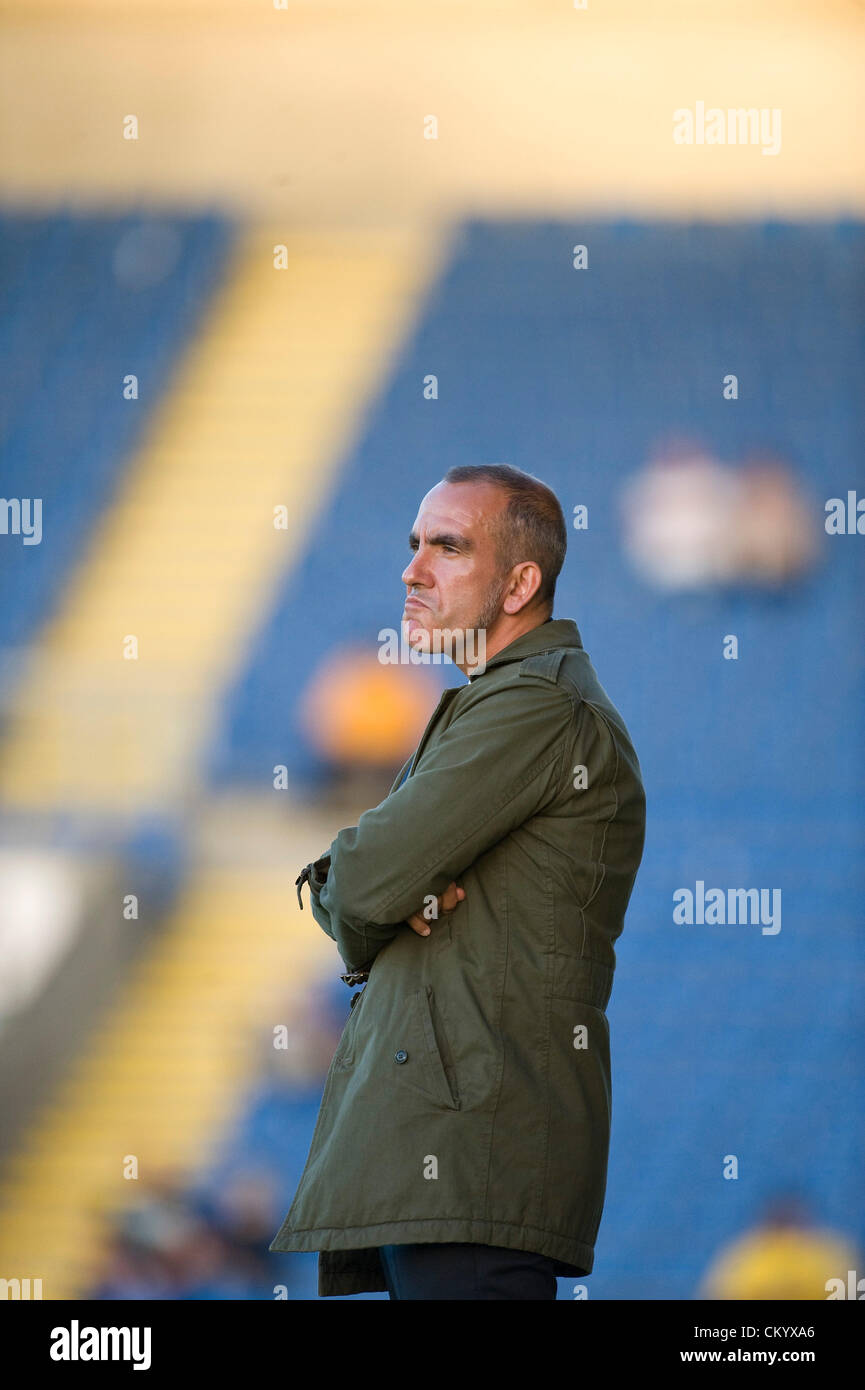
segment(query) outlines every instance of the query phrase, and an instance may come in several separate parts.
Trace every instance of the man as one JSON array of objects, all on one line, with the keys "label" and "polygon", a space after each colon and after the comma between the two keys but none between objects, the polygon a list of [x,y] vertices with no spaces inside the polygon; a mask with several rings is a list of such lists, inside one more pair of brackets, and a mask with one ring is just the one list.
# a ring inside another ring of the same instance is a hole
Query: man
[{"label": "man", "polygon": [[[411,534],[404,622],[409,641],[428,650],[459,646],[468,683],[445,691],[416,751],[381,804],[363,813],[297,880],[309,884],[312,914],[339,947],[349,982],[368,981],[353,1005],[328,1075],[309,1155],[295,1198],[270,1250],[319,1250],[319,1295],[382,1290],[404,1299],[554,1299],[557,1276],[589,1274],[605,1195],[611,1100],[608,1004],[620,931],[644,846],[645,800],[639,765],[623,721],[600,685],[572,620],[552,620],[555,585],[566,551],[566,524],[556,496],[539,479],[506,465],[453,468],[424,498]],[[486,646],[453,637],[475,629]]]}]

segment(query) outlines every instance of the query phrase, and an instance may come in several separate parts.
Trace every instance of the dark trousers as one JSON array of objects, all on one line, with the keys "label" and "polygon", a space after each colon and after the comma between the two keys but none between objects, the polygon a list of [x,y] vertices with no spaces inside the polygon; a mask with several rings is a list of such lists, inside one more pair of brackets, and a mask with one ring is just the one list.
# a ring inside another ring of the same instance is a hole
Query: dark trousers
[{"label": "dark trousers", "polygon": [[429,1243],[419,1244],[387,1245],[378,1249],[390,1299],[415,1300],[556,1300],[557,1286],[552,1260],[542,1255],[507,1248],[470,1243]]}]

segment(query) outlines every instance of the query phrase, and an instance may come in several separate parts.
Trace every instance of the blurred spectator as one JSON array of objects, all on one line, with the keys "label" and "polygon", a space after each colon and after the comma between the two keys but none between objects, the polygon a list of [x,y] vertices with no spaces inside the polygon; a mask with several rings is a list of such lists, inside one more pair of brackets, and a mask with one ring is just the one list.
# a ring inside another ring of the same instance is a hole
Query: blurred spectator
[{"label": "blurred spectator", "polygon": [[274,1283],[274,1256],[267,1251],[273,1236],[273,1211],[281,1201],[281,1195],[271,1175],[258,1171],[242,1170],[232,1174],[218,1198],[216,1217],[224,1242],[225,1256],[234,1278],[247,1287],[271,1290]]},{"label": "blurred spectator", "polygon": [[816,1226],[801,1197],[783,1195],[770,1202],[761,1221],[751,1230],[721,1249],[705,1275],[698,1294],[700,1298],[722,1300],[824,1300],[828,1298],[827,1281],[840,1278],[847,1285],[848,1271],[861,1269],[861,1258],[852,1242],[836,1231]]},{"label": "blurred spectator", "polygon": [[741,491],[735,529],[736,567],[740,577],[758,584],[777,586],[790,582],[810,568],[816,558],[818,530],[812,512],[808,508],[787,467],[779,460],[769,457],[756,457],[747,462],[740,474]]},{"label": "blurred spectator", "polygon": [[652,459],[646,468],[628,483],[623,496],[624,546],[635,568],[653,585],[669,590],[697,589],[730,581],[735,573],[734,518],[738,509],[740,485],[736,475],[723,468],[701,450],[678,443]]},{"label": "blurred spectator", "polygon": [[331,781],[330,790],[354,797],[374,796],[376,801],[386,794],[399,768],[416,747],[447,678],[440,679],[442,672],[454,672],[450,664],[410,664],[406,643],[401,644],[399,623],[396,619],[388,631],[396,634],[389,645],[383,640],[377,652],[362,646],[340,646],[331,651],[317,668],[305,690],[300,705],[300,720],[309,741],[328,769]]},{"label": "blurred spectator", "polygon": [[290,1282],[285,1273],[286,1262],[267,1252],[280,1199],[273,1177],[265,1173],[238,1171],[231,1176],[218,1198],[201,1197],[176,1185],[173,1179],[157,1179],[133,1206],[116,1217],[108,1240],[105,1263],[98,1281],[87,1296],[95,1300],[230,1300],[273,1299],[275,1284]]},{"label": "blurred spectator", "polygon": [[818,527],[789,468],[778,459],[756,456],[739,471],[722,466],[701,448],[678,441],[665,447],[625,488],[622,498],[625,550],[635,568],[650,583],[665,590],[691,590],[735,584],[780,586],[807,571],[816,558]]}]

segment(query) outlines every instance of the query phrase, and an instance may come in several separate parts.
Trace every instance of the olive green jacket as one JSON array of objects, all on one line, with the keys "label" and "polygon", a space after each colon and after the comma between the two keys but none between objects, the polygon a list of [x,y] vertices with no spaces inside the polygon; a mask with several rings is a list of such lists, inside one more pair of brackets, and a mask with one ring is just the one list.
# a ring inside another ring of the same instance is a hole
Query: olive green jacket
[{"label": "olive green jacket", "polygon": [[[639,764],[624,723],[600,684],[572,620],[547,620],[500,651],[467,684],[445,690],[415,753],[384,800],[337,835],[328,852],[304,870],[314,918],[337,945],[348,972],[368,972],[368,983],[355,999],[328,1073],[308,1159],[290,1209],[269,1250],[319,1252],[319,1294],[325,1296],[386,1289],[377,1250],[383,1243],[474,1242],[546,1254],[561,1274],[589,1274],[605,1196],[611,1108],[608,1006],[618,938],[644,847],[645,799]],[[406,922],[456,879],[467,896],[422,938]]]}]

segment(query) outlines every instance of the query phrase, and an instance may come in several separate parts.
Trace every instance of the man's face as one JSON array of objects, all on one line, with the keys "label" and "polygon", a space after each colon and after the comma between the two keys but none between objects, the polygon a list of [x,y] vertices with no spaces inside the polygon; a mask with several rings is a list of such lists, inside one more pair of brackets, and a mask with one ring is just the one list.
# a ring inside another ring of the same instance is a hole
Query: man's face
[{"label": "man's face", "polygon": [[507,504],[507,493],[489,482],[467,483],[440,482],[424,497],[409,539],[414,555],[401,577],[408,589],[403,618],[409,643],[428,651],[446,650],[450,644],[433,635],[439,630],[490,631],[499,615],[508,580],[500,573],[492,523]]}]

